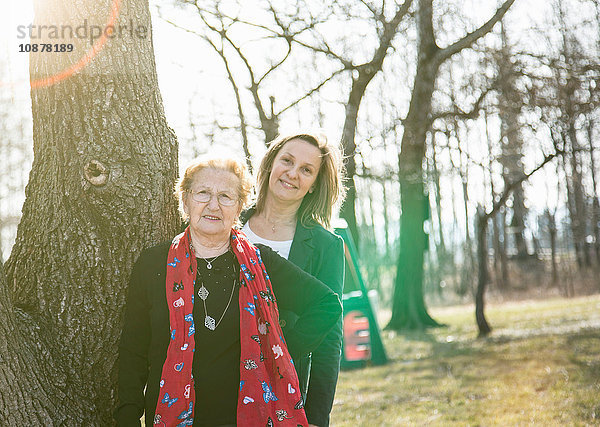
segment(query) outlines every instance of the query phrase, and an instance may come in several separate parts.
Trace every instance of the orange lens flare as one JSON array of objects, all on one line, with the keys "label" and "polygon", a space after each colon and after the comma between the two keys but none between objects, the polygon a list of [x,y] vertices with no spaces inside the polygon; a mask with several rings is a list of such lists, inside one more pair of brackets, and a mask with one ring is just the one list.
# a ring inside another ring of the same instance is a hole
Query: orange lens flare
[{"label": "orange lens flare", "polygon": [[[30,85],[32,89],[36,89],[53,85],[62,81],[68,78],[81,70],[90,63],[97,54],[102,50],[108,39],[106,31],[104,31],[99,39],[97,39],[92,46],[80,60],[76,63],[58,73],[51,76],[38,79],[31,80]],[[118,18],[120,8],[121,0],[114,0],[111,7],[111,14],[104,28],[113,27]]]}]

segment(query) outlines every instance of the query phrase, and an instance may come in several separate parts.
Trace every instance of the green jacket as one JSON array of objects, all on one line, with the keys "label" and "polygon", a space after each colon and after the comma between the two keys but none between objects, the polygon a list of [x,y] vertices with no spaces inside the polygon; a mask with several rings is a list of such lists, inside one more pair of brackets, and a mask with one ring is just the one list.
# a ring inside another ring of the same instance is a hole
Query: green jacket
[{"label": "green jacket", "polygon": [[[339,321],[316,350],[310,355],[294,361],[299,380],[302,393],[305,399],[305,410],[309,423],[322,427],[329,426],[329,416],[333,403],[338,376],[341,356],[343,329],[343,320],[341,316]],[[341,302],[343,289],[345,264],[344,245],[343,240],[338,236],[326,230],[319,224],[313,221],[309,227],[305,227],[298,220],[288,259],[299,267],[324,283],[338,295]],[[280,316],[280,323],[285,334],[286,328],[293,327],[297,319],[295,313],[281,309]],[[244,225],[255,212],[254,207],[242,212],[241,221]]]}]

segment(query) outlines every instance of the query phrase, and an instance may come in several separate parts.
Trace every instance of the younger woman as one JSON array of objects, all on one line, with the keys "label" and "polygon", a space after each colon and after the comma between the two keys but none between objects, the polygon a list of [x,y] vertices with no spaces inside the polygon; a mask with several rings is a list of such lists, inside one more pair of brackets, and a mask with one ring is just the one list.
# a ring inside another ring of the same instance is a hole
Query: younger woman
[{"label": "younger woman", "polygon": [[[257,178],[258,196],[256,205],[242,214],[243,231],[253,243],[261,243],[269,246],[287,259],[325,284],[341,298],[344,278],[344,244],[340,237],[327,230],[330,225],[334,205],[343,200],[345,189],[343,185],[343,168],[340,150],[321,136],[305,133],[282,136],[272,142],[261,163]],[[342,340],[342,319],[337,324],[321,344],[312,354],[294,362],[299,377],[302,394],[305,398],[305,410],[309,424],[323,427],[329,425],[329,416],[332,407],[339,370]],[[282,310],[280,314],[284,335],[294,327],[297,317],[293,313]]]}]

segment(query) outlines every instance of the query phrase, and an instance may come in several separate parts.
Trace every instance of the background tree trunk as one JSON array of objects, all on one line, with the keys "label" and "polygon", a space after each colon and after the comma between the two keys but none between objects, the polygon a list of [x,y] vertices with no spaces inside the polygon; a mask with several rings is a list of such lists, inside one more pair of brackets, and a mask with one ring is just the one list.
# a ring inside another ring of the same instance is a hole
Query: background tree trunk
[{"label": "background tree trunk", "polygon": [[[496,58],[496,65],[498,69],[498,79],[499,99],[498,112],[501,122],[501,146],[502,152],[501,163],[504,169],[503,177],[506,185],[517,180],[524,174],[523,153],[523,140],[521,132],[520,118],[524,104],[522,93],[516,87],[518,75],[515,67],[506,33],[503,27],[501,31],[502,47]],[[525,220],[527,212],[523,187],[518,186],[513,192],[512,197],[513,201],[511,210],[512,216],[510,222],[510,233],[514,238],[517,260],[525,260],[529,257],[525,239]]]},{"label": "background tree trunk", "polygon": [[485,317],[484,306],[484,299],[485,291],[489,278],[487,251],[486,237],[488,217],[480,206],[477,213],[477,224],[476,228],[477,242],[478,274],[478,281],[475,300],[476,306],[476,321],[479,332],[479,336],[487,336],[491,332],[491,328],[488,323]]},{"label": "background tree trunk", "polygon": [[[151,38],[148,4],[145,0],[123,0],[115,25],[145,26],[145,37],[124,31],[121,36],[110,39],[85,68],[61,82],[31,89],[35,154],[16,242],[7,264],[0,299],[2,361],[0,372],[0,425],[110,425],[115,402],[116,360],[121,315],[131,266],[142,248],[175,235],[179,222],[172,191],[177,172],[177,142],[165,119],[157,82]],[[111,1],[80,2],[76,8],[64,0],[36,2],[35,25],[59,24],[77,27],[87,18],[88,25],[106,25],[111,9]],[[89,40],[75,40],[73,54],[42,53],[32,54],[30,70],[32,81],[57,73],[79,60],[89,48]]]},{"label": "background tree trunk", "polygon": [[596,255],[596,266],[600,269],[600,203],[598,200],[598,182],[596,178],[596,160],[594,157],[597,149],[594,146],[594,123],[592,120],[588,120],[587,127],[587,132],[590,155],[590,172],[592,179],[592,195],[591,193],[592,201],[592,230],[594,237],[594,251]]},{"label": "background tree trunk", "polygon": [[425,215],[425,201],[422,180],[407,181],[402,182],[401,202],[402,206],[402,221],[400,225],[400,254],[397,261],[397,270],[392,309],[393,316],[388,325],[387,329],[419,329],[431,326],[440,326],[437,322],[428,315],[423,296],[423,265],[426,235],[423,230],[423,223]]},{"label": "background tree trunk", "polygon": [[555,216],[555,212],[549,210],[551,209],[546,209],[545,212],[551,249],[551,269],[552,285],[557,287],[558,283],[558,275],[557,252],[557,232]]},{"label": "background tree trunk", "polygon": [[580,165],[577,158],[577,139],[572,139],[567,135],[563,134],[563,140],[568,148],[568,158],[562,162],[563,169],[566,177],[567,203],[569,214],[572,237],[575,249],[578,267],[582,269],[585,264],[585,239],[584,218],[582,210],[583,202],[581,175],[579,171]]},{"label": "background tree trunk", "polygon": [[[460,295],[465,295],[470,291],[472,292],[472,286],[475,262],[473,252],[473,244],[471,236],[470,217],[468,208],[469,204],[468,179],[469,173],[469,163],[463,151],[459,149],[460,153],[459,155],[460,163],[458,169],[458,174],[461,180],[462,188],[462,207],[464,211],[465,229],[463,251],[463,261],[461,271],[461,279],[456,292]],[[456,136],[458,143],[459,148],[461,144],[461,139],[458,130],[458,123],[456,120],[453,127],[456,131]],[[466,145],[469,138],[467,134],[467,138],[462,143]]]},{"label": "background tree trunk", "polygon": [[398,258],[392,309],[392,317],[386,328],[396,330],[406,328],[412,329],[438,325],[428,314],[424,303],[423,292],[423,253],[425,246],[423,232],[424,210],[423,191],[424,187],[422,166],[425,149],[426,134],[431,120],[432,96],[438,71],[441,64],[460,51],[471,46],[474,42],[490,31],[515,1],[506,0],[486,23],[449,46],[442,49],[437,45],[433,27],[433,0],[419,0],[417,8],[417,28],[418,40],[416,72],[408,112],[404,122],[404,131],[401,143],[401,152],[398,157],[400,190],[402,207],[400,231],[400,249]]},{"label": "background tree trunk", "polygon": [[378,18],[382,27],[377,47],[373,53],[370,61],[361,65],[352,67],[356,73],[356,77],[352,77],[352,84],[345,110],[345,117],[341,140],[344,155],[347,157],[346,167],[347,179],[347,191],[345,200],[340,211],[340,216],[346,220],[349,229],[358,247],[359,247],[359,236],[356,218],[355,200],[357,195],[355,182],[356,168],[355,158],[356,152],[355,138],[358,120],[359,108],[368,86],[377,73],[382,69],[383,63],[392,44],[400,23],[409,10],[412,0],[406,0],[401,4],[397,4],[395,14],[391,20],[386,21],[383,9]]},{"label": "background tree trunk", "polygon": [[592,227],[595,242],[594,243],[594,248],[597,267],[600,268],[600,204],[597,192],[597,186],[596,169],[594,139],[593,138],[594,124],[593,120],[588,120],[587,125],[587,133],[589,148],[589,153],[590,169],[592,181],[592,191],[591,195],[592,199]]},{"label": "background tree trunk", "polygon": [[346,183],[347,189],[346,197],[340,211],[340,217],[344,218],[348,225],[348,228],[355,242],[356,247],[359,247],[359,236],[356,215],[356,199],[357,195],[355,182],[356,168],[355,154],[356,150],[355,137],[356,129],[358,118],[358,112],[362,97],[369,81],[362,81],[360,85],[353,78],[352,87],[346,109],[345,118],[341,141],[343,152],[346,157],[346,166],[347,179]]}]

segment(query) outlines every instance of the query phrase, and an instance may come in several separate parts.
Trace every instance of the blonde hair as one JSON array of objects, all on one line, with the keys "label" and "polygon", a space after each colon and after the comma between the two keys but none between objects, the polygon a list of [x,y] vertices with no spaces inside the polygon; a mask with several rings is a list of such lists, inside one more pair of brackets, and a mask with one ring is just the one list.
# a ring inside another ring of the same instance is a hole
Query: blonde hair
[{"label": "blonde hair", "polygon": [[179,202],[179,208],[181,216],[184,220],[188,219],[183,209],[183,202],[184,194],[190,191],[194,182],[196,176],[201,170],[208,169],[220,170],[233,173],[239,180],[237,191],[238,199],[241,204],[241,208],[244,208],[248,203],[253,184],[252,180],[245,165],[241,162],[231,158],[209,158],[197,161],[189,165],[186,169],[183,175],[177,182],[175,186],[175,194]]},{"label": "blonde hair", "polygon": [[299,139],[321,149],[321,163],[314,186],[314,191],[305,195],[296,215],[303,226],[308,226],[311,219],[329,229],[335,203],[341,204],[345,196],[346,189],[344,185],[345,171],[342,161],[341,151],[337,145],[328,143],[327,139],[323,134],[300,133],[286,135],[281,135],[271,142],[269,147],[261,162],[257,177],[257,192],[256,210],[258,214],[264,209],[269,186],[269,178],[275,158],[286,143],[294,139]]}]

